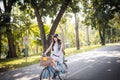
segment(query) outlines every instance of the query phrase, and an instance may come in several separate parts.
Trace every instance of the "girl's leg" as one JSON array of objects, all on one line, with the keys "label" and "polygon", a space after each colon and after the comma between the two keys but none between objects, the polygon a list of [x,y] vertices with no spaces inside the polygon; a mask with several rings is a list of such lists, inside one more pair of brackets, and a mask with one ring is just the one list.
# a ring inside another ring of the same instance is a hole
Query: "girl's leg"
[{"label": "girl's leg", "polygon": [[52,64],[53,67],[54,68],[58,67],[56,66],[56,62],[53,58],[51,66]]},{"label": "girl's leg", "polygon": [[55,62],[58,61],[53,59],[52,61],[52,65],[55,70],[58,71],[57,63]]}]

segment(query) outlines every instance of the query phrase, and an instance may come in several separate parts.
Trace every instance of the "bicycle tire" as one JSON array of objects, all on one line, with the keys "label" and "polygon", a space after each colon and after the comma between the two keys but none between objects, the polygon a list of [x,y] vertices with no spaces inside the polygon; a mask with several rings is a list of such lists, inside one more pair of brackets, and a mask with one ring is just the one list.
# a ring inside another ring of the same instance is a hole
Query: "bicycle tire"
[{"label": "bicycle tire", "polygon": [[40,75],[40,80],[44,80],[45,79],[50,80],[51,75],[49,70],[46,66],[42,71]]},{"label": "bicycle tire", "polygon": [[67,78],[68,72],[68,67],[66,63],[64,63],[60,66],[63,68],[60,72],[58,76],[60,80],[65,80]]}]

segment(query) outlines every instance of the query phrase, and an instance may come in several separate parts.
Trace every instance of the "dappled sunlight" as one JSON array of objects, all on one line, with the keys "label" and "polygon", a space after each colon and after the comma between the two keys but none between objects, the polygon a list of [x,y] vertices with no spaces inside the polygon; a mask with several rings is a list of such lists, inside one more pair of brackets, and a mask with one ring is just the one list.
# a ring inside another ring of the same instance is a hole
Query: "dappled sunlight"
[{"label": "dappled sunlight", "polygon": [[[11,80],[15,79],[13,80],[38,80],[39,78],[39,74],[41,73],[38,73],[38,70],[40,71],[40,68],[38,69],[36,69],[34,65],[34,67],[30,69],[24,69],[20,68],[22,69],[14,70],[16,71],[11,74],[11,70],[10,72],[8,71],[7,73],[1,74],[1,80],[2,78],[6,80],[10,80],[8,79],[9,77],[10,79]],[[3,74],[4,76],[2,77]],[[3,77],[6,76],[8,77]],[[37,66],[36,65],[36,67],[37,67]],[[37,72],[36,73],[36,71],[37,71]]]},{"label": "dappled sunlight", "polygon": [[[91,55],[89,55],[90,53],[88,55],[88,57],[86,54],[85,59],[95,58],[100,57],[116,57],[120,58],[120,52],[118,51],[93,51]],[[90,56],[90,57],[89,58],[89,56]]]},{"label": "dappled sunlight", "polygon": [[106,62],[109,63],[111,63],[111,61]]},{"label": "dappled sunlight", "polygon": [[88,60],[85,62],[95,62],[95,60],[94,60],[90,59],[92,60]]},{"label": "dappled sunlight", "polygon": [[28,75],[30,76],[25,76],[21,78],[15,80],[32,80],[34,78],[38,78],[40,76],[38,75]]},{"label": "dappled sunlight", "polygon": [[26,74],[31,73],[33,72],[25,72]]},{"label": "dappled sunlight", "polygon": [[[107,57],[115,57],[120,58],[120,52],[118,51],[93,51],[91,52],[87,52],[75,55],[73,55],[67,58],[68,59],[68,63],[75,62],[80,60],[84,60],[86,62],[94,62],[100,57],[106,58]],[[109,63],[111,62],[106,62]],[[83,55],[84,55],[84,56],[83,57]]]},{"label": "dappled sunlight", "polygon": [[[73,77],[74,75],[83,71],[89,70],[92,71],[90,70],[95,70],[97,73],[98,69],[97,71],[96,66],[98,67],[102,67],[99,69],[104,71],[102,72],[113,72],[115,69],[114,70],[111,68],[113,65],[114,64],[120,63],[120,51],[118,50],[114,51],[116,50],[107,51],[109,50],[104,51],[106,50],[98,50],[100,51],[95,50],[94,51],[90,51],[79,54],[73,55],[67,58],[68,59],[68,63],[69,65],[73,70],[70,69],[69,71],[70,71],[69,73],[70,77]],[[110,74],[112,73],[107,73]],[[114,63],[115,62],[117,63]],[[79,65],[80,64],[82,65]],[[102,65],[103,64],[105,65]],[[75,73],[72,73],[73,72]]]},{"label": "dappled sunlight", "polygon": [[117,63],[120,63],[120,60],[116,60]]},{"label": "dappled sunlight", "polygon": [[113,71],[111,69],[107,69],[108,73],[109,72]]},{"label": "dappled sunlight", "polygon": [[13,75],[13,77],[17,77],[23,74],[21,73],[17,73]]},{"label": "dappled sunlight", "polygon": [[[39,64],[35,64],[33,65],[21,68],[19,68],[15,70],[13,71],[15,72],[11,71],[5,72],[0,74],[0,79],[5,80],[14,80],[12,79],[17,80],[38,80],[39,78],[40,73],[43,68],[44,67],[40,67]],[[3,76],[8,76],[6,77]]]}]

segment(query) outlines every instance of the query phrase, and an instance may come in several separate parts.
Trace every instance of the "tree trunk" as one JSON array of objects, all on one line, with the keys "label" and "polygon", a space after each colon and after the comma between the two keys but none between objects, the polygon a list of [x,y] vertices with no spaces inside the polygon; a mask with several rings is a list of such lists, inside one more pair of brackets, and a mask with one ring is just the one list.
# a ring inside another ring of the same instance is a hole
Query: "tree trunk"
[{"label": "tree trunk", "polygon": [[75,27],[76,39],[76,45],[78,51],[80,49],[79,36],[79,32],[78,25],[77,14],[75,12],[74,16],[75,14]]},{"label": "tree trunk", "polygon": [[48,48],[46,39],[44,27],[43,22],[41,18],[41,15],[39,13],[39,9],[37,7],[35,2],[33,1],[35,0],[31,0],[31,4],[34,9],[36,17],[37,17],[37,20],[40,32],[41,39],[44,52],[47,48]]},{"label": "tree trunk", "polygon": [[102,45],[105,45],[105,28],[103,26],[103,34]]},{"label": "tree trunk", "polygon": [[103,27],[99,28],[99,33],[101,41],[101,45],[105,45],[105,29],[106,28]]},{"label": "tree trunk", "polygon": [[63,49],[65,49],[65,36],[64,32],[65,32],[63,28],[60,26],[59,27],[61,31],[62,37],[61,37],[63,45]]},{"label": "tree trunk", "polygon": [[71,0],[65,0],[65,1],[62,5],[60,10],[54,22],[53,23],[52,28],[51,26],[50,32],[48,36],[48,44],[50,45],[52,38],[53,33],[54,34],[59,23],[63,15],[67,8],[67,7],[69,4]]},{"label": "tree trunk", "polygon": [[2,44],[1,39],[2,41],[2,35],[0,33],[0,60],[1,58],[2,48]]},{"label": "tree trunk", "polygon": [[36,54],[38,54],[38,44],[36,44]]},{"label": "tree trunk", "polygon": [[[4,8],[5,9],[5,12],[6,14],[5,15],[6,17],[4,17],[4,22],[6,24],[6,34],[7,34],[7,39],[8,39],[8,46],[9,46],[8,56],[7,56],[9,58],[17,57],[17,55],[16,55],[16,49],[14,44],[14,39],[12,34],[12,31],[10,27],[10,20],[12,19],[10,17],[11,17],[11,10],[12,10],[13,1],[10,1],[10,0],[7,1],[7,0],[3,0]],[[15,2],[15,1],[14,2]]]},{"label": "tree trunk", "polygon": [[110,29],[110,44],[112,42],[112,38],[113,32],[111,31],[113,31],[111,27]]},{"label": "tree trunk", "polygon": [[17,57],[16,53],[16,49],[14,44],[14,40],[11,29],[7,28],[6,32],[7,36],[9,49],[8,52],[7,58],[12,58]]},{"label": "tree trunk", "polygon": [[88,47],[90,45],[89,34],[89,27],[87,26],[86,29],[86,33],[87,43]]}]

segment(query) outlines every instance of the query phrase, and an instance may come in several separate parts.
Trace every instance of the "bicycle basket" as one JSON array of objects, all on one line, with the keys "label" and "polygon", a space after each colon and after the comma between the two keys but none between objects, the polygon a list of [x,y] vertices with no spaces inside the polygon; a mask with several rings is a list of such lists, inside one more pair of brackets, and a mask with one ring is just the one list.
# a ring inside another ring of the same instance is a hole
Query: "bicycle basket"
[{"label": "bicycle basket", "polygon": [[40,60],[40,66],[50,66],[52,62],[52,58],[50,57],[41,57]]}]

